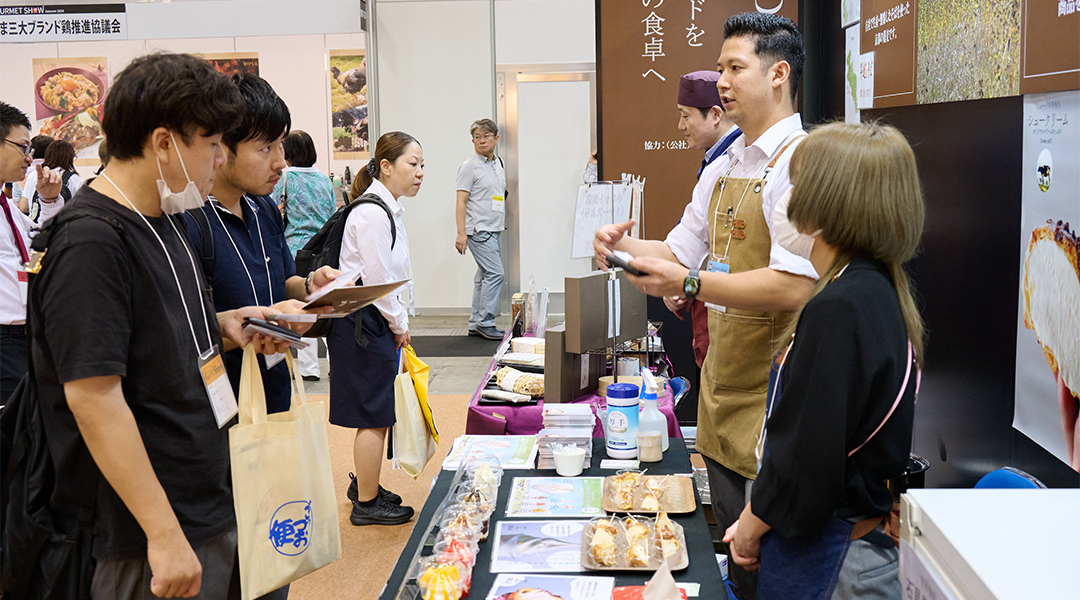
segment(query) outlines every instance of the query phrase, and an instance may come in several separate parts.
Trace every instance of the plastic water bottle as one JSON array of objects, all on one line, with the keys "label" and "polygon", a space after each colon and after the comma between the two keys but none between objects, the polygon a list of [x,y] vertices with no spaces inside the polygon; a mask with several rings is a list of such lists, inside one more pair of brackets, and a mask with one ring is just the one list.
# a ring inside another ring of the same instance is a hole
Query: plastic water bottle
[{"label": "plastic water bottle", "polygon": [[668,427],[667,420],[658,409],[657,392],[658,385],[656,379],[648,368],[643,367],[641,371],[643,382],[641,397],[642,408],[639,417],[639,433],[650,432],[660,432],[662,441],[662,450],[666,452],[669,446]]},{"label": "plastic water bottle", "polygon": [[617,383],[607,386],[607,428],[606,449],[608,457],[618,459],[638,459],[637,439],[639,424],[639,387],[633,384],[621,383]]}]

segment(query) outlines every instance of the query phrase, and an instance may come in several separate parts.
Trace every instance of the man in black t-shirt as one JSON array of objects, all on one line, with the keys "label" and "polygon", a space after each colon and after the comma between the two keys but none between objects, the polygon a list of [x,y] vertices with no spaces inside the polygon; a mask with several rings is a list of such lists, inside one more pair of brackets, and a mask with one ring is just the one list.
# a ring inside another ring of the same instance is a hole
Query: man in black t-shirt
[{"label": "man in black t-shirt", "polygon": [[[207,287],[173,214],[201,205],[224,158],[221,136],[239,122],[243,105],[235,86],[200,59],[187,55],[155,54],[136,59],[116,77],[105,104],[103,128],[109,140],[110,164],[96,180],[81,188],[54,227],[30,298],[32,360],[42,402],[42,416],[57,474],[50,508],[61,534],[77,528],[80,510],[93,510],[93,553],[97,561],[91,589],[93,598],[193,597],[224,598],[235,592],[233,570],[236,542],[226,425],[236,410],[227,400],[211,402],[220,386],[211,378],[222,351],[245,344],[241,324],[244,316],[264,317],[272,310],[250,307],[216,314]],[[274,342],[256,337],[256,349],[265,352],[281,351]],[[98,482],[92,489],[72,483],[89,479]]]}]

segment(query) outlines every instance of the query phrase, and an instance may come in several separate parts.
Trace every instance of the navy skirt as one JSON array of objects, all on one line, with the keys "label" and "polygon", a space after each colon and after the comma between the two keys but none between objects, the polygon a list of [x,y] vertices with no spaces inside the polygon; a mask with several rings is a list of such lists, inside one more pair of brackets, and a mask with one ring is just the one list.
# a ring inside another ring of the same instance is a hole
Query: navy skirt
[{"label": "navy skirt", "polygon": [[[329,420],[332,424],[344,427],[366,429],[389,427],[395,423],[394,383],[399,364],[394,335],[387,321],[373,304],[351,315],[335,320],[326,339],[330,362],[330,385]],[[368,344],[362,348],[357,339],[356,318],[361,318],[361,331]]]}]

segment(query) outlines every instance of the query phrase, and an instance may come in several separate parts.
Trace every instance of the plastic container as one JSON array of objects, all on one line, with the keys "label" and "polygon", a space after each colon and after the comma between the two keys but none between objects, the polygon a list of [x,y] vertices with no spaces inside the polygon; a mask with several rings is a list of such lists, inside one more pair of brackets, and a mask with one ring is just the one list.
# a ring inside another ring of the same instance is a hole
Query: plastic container
[{"label": "plastic container", "polygon": [[637,437],[639,425],[639,387],[632,384],[615,383],[607,387],[607,427],[606,450],[609,457],[617,459],[634,459],[638,457],[637,446]]},{"label": "plastic container", "polygon": [[575,477],[581,474],[583,470],[584,460],[586,454],[585,449],[572,445],[556,445],[553,455],[556,471],[560,476],[569,477]]},{"label": "plastic container", "polygon": [[641,373],[643,380],[643,388],[640,400],[642,407],[639,417],[639,435],[646,432],[655,432],[660,434],[662,452],[666,452],[669,446],[668,431],[668,425],[667,420],[657,407],[657,394],[658,386],[656,380],[647,368],[642,368]]},{"label": "plastic container", "polygon": [[648,431],[640,430],[637,438],[639,459],[642,462],[660,462],[663,458],[662,441],[662,437],[660,433],[655,431]]}]

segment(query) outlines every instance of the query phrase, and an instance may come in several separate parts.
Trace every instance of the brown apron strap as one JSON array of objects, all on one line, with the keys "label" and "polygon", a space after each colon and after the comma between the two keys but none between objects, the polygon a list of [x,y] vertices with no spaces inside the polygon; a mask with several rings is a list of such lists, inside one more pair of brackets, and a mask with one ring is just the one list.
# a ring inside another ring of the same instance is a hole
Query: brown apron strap
[{"label": "brown apron strap", "polygon": [[778,160],[790,146],[807,135],[806,133],[802,135],[798,135],[792,138],[788,143],[783,146],[780,150],[773,158],[770,162],[767,167],[767,171],[771,171],[775,166],[775,165]]},{"label": "brown apron strap", "polygon": [[851,535],[851,540],[856,540],[861,538],[875,529],[886,517],[873,517],[864,519],[853,524]]}]

